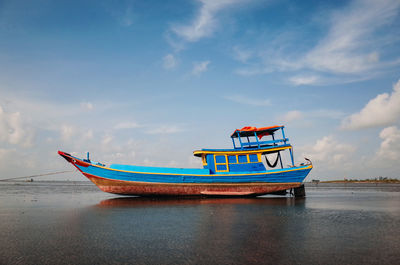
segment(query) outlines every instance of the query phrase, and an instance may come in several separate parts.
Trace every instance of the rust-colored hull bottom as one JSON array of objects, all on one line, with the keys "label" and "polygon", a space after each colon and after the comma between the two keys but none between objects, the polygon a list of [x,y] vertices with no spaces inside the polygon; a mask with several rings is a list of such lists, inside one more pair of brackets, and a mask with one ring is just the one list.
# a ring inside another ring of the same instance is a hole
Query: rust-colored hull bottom
[{"label": "rust-colored hull bottom", "polygon": [[102,191],[110,193],[126,195],[149,196],[258,196],[279,191],[286,190],[292,188],[299,187],[302,183],[237,183],[233,184],[223,183],[208,183],[204,184],[192,183],[153,183],[141,182],[123,181],[106,179],[89,174],[83,173],[90,180],[99,187]]}]

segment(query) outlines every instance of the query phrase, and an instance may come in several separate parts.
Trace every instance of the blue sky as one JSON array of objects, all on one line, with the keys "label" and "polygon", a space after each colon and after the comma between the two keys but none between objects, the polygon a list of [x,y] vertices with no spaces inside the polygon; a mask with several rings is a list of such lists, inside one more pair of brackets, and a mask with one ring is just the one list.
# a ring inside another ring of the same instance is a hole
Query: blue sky
[{"label": "blue sky", "polygon": [[[308,156],[314,163],[315,167],[309,178],[329,179],[378,177],[399,177],[400,141],[400,0],[314,1],[265,1],[259,0],[183,1],[0,1],[0,179],[70,169],[57,155],[57,149],[82,156],[89,150],[93,159],[106,163],[123,163],[158,166],[201,167],[201,162],[191,154],[193,150],[201,148],[222,148],[231,146],[230,134],[234,129],[249,126],[284,125],[294,147],[297,164]],[[76,173],[52,178],[83,179]]]}]

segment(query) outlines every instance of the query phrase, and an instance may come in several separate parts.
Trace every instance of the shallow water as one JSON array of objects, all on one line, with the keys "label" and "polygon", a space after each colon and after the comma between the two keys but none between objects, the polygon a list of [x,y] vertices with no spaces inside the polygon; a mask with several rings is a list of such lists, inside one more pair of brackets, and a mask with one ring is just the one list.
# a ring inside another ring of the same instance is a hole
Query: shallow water
[{"label": "shallow water", "polygon": [[323,184],[306,186],[307,197],[303,199],[287,197],[231,198],[225,199],[206,198],[190,199],[121,197],[101,192],[93,184],[85,182],[68,183],[56,182],[0,182],[0,264],[204,264],[397,264],[400,258],[400,185],[340,184]]}]

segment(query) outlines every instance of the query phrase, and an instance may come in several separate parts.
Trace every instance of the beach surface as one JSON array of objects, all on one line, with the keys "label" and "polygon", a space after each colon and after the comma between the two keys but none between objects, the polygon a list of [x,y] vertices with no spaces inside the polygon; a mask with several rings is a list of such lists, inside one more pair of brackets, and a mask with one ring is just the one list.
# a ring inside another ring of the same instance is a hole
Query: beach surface
[{"label": "beach surface", "polygon": [[39,182],[0,182],[0,264],[397,264],[400,258],[400,184],[322,184],[306,186],[306,198],[267,196],[255,198],[199,198],[195,199],[123,197],[102,192],[90,182]]}]

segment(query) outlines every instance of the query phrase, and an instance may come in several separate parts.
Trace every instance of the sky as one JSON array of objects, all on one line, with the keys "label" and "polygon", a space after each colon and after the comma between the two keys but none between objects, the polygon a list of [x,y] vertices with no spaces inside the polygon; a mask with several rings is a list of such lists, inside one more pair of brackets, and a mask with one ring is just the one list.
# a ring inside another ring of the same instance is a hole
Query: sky
[{"label": "sky", "polygon": [[[201,161],[191,152],[203,148],[230,148],[232,144],[229,136],[235,129],[250,126],[260,127],[285,124],[285,131],[294,149],[295,163],[302,163],[305,156],[313,161],[314,168],[307,179],[330,180],[334,179],[383,177],[400,178],[400,38],[400,0],[305,1],[250,0],[101,1],[0,0],[0,179],[33,175],[74,169],[56,154],[59,149],[83,158],[89,150],[92,160],[108,164],[112,163],[177,167],[201,167]],[[51,176],[52,180],[85,180],[76,172]]]}]

